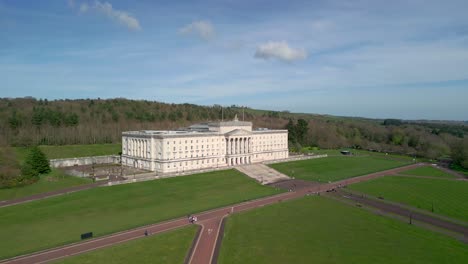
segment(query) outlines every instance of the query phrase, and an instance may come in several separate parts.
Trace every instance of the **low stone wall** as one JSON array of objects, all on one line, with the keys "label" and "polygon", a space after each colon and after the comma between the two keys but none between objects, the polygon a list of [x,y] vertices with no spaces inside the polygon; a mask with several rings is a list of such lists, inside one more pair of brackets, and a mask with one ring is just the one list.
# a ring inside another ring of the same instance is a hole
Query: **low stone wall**
[{"label": "low stone wall", "polygon": [[223,167],[219,168],[209,168],[205,169],[193,170],[183,172],[175,173],[177,172],[171,173],[169,173],[159,174],[155,172],[151,172],[139,174],[137,174],[133,176],[125,176],[126,180],[114,181],[108,183],[109,186],[130,183],[145,181],[157,179],[169,178],[173,177],[184,176],[201,173],[215,171],[231,169],[235,167]]},{"label": "low stone wall", "polygon": [[[108,182],[108,186],[123,184],[138,182],[146,181],[150,180],[167,178],[180,176],[184,176],[206,172],[224,170],[235,169],[235,166],[233,167],[209,168],[205,169],[186,171],[185,172],[173,173],[158,174],[155,172],[150,172],[141,174],[137,174],[133,176],[125,176],[126,180]],[[262,164],[270,164],[284,162],[300,160],[312,159],[328,157],[326,153],[325,155],[300,155],[280,160],[265,162]]]},{"label": "low stone wall", "polygon": [[109,155],[108,156],[104,156],[82,157],[77,158],[57,159],[51,159],[50,162],[50,166],[54,168],[68,167],[75,166],[87,165],[98,164],[119,164],[120,162],[120,156],[116,155]]}]

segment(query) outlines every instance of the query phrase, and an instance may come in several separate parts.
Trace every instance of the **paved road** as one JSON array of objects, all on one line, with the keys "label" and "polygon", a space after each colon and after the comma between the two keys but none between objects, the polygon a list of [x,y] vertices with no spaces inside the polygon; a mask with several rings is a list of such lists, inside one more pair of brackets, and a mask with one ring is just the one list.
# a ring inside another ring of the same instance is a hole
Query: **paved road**
[{"label": "paved road", "polygon": [[220,228],[223,216],[219,217],[216,217],[202,221],[199,223],[202,227],[201,231],[195,246],[193,253],[190,258],[189,263],[192,264],[201,264],[212,263],[212,260],[217,240],[219,237]]},{"label": "paved road", "polygon": [[[421,164],[413,164],[407,166],[344,180],[337,182],[315,186],[308,188],[300,189],[295,192],[289,192],[238,204],[196,214],[198,218],[198,222],[204,229],[199,238],[190,257],[190,263],[210,263],[213,255],[218,235],[211,235],[216,231],[212,231],[208,235],[208,229],[219,230],[219,224],[222,218],[229,214],[249,210],[271,204],[301,197],[313,193],[324,192],[328,190],[342,186],[396,173],[423,165]],[[145,229],[152,235],[185,226],[189,225],[188,219],[184,217],[161,223],[121,232],[107,236],[43,251],[17,257],[13,259],[5,260],[0,263],[45,263],[57,259],[79,254],[96,249],[131,240],[143,237]],[[199,262],[209,260],[209,262]]]}]

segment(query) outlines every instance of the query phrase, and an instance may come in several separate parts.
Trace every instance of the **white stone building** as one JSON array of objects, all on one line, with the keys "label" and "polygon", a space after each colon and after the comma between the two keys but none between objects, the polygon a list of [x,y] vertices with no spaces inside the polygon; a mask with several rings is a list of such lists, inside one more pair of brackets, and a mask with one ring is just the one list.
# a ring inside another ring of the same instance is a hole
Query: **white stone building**
[{"label": "white stone building", "polygon": [[161,173],[181,173],[185,171],[241,165],[288,158],[288,130],[278,130],[262,129],[252,130],[252,122],[238,121],[236,117],[233,121],[199,124],[194,125],[185,130],[175,131],[161,131],[147,130],[122,132],[122,164]]}]

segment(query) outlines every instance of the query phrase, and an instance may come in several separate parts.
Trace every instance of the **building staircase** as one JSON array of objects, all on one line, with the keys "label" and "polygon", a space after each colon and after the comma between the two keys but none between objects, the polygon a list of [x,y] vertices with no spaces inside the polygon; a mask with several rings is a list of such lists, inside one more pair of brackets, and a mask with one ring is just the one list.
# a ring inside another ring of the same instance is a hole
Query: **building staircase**
[{"label": "building staircase", "polygon": [[237,170],[256,180],[260,183],[264,185],[276,182],[290,179],[291,178],[263,164],[250,164],[252,165],[247,165],[239,166],[235,167]]}]

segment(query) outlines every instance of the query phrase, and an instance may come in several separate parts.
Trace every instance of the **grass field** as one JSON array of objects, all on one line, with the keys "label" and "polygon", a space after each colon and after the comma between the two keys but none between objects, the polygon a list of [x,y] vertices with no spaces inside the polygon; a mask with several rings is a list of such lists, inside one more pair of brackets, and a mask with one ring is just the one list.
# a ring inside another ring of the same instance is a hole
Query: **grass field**
[{"label": "grass field", "polygon": [[19,198],[35,194],[47,192],[83,184],[92,183],[92,180],[88,178],[82,178],[71,176],[66,175],[60,170],[56,169],[52,169],[51,173],[45,175],[41,175],[39,181],[33,184],[19,187],[4,189],[0,189],[0,200],[7,200]]},{"label": "grass field", "polygon": [[[390,154],[382,152],[373,152],[364,150],[350,149],[321,149],[317,150],[313,150],[307,151],[305,152],[312,153],[318,155],[326,154],[330,156],[342,156],[341,151],[342,150],[347,150],[357,156],[368,156],[383,157],[391,159],[394,159],[406,161],[413,161],[413,157],[408,156],[404,155],[394,154]],[[417,159],[414,161],[420,161],[424,159],[422,159]]]},{"label": "grass field", "polygon": [[450,237],[435,233],[428,230],[393,219],[373,214],[363,209],[351,206],[323,197],[313,196],[265,207],[252,211],[233,215],[228,218],[218,263],[227,264],[231,263],[256,264],[266,263],[270,264],[279,263],[381,263],[406,263],[410,264],[423,263],[468,263],[468,246]]},{"label": "grass field", "polygon": [[184,228],[171,231],[153,236],[146,237],[121,244],[64,259],[54,263],[71,264],[111,263],[116,264],[136,263],[140,264],[165,263],[183,263],[196,233],[197,227],[192,225]]},{"label": "grass field", "polygon": [[225,170],[195,175],[107,187],[101,187],[23,204],[8,207],[0,208],[0,237],[9,239],[0,239],[0,259],[28,252],[35,251],[79,240],[80,234],[91,231],[98,236],[147,224],[183,216],[192,213],[206,210],[278,193],[275,189],[258,184],[253,180],[234,170]]},{"label": "grass field", "polygon": [[[121,144],[92,144],[88,145],[73,145],[53,146],[45,145],[39,147],[46,155],[48,159],[72,158],[75,157],[99,156],[106,155],[117,155],[121,150]],[[21,163],[23,161],[28,152],[29,149],[22,147],[15,148],[18,159]]]},{"label": "grass field", "polygon": [[400,173],[403,174],[418,176],[428,176],[432,177],[451,178],[457,178],[457,177],[451,174],[450,174],[438,169],[431,166],[423,166],[425,167],[420,167],[402,172]]},{"label": "grass field", "polygon": [[432,204],[434,208],[434,213],[463,220],[468,222],[468,182],[464,181],[452,181],[441,179],[413,178],[411,177],[395,177],[387,176],[385,177],[355,184],[348,186],[351,190],[365,193],[376,197],[381,196],[386,200],[392,201],[405,204],[432,212]]},{"label": "grass field", "polygon": [[271,167],[287,175],[300,179],[322,182],[335,181],[367,174],[370,173],[398,167],[408,164],[410,162],[388,159],[383,157],[367,156],[334,156],[330,157],[314,159],[272,164]]}]

